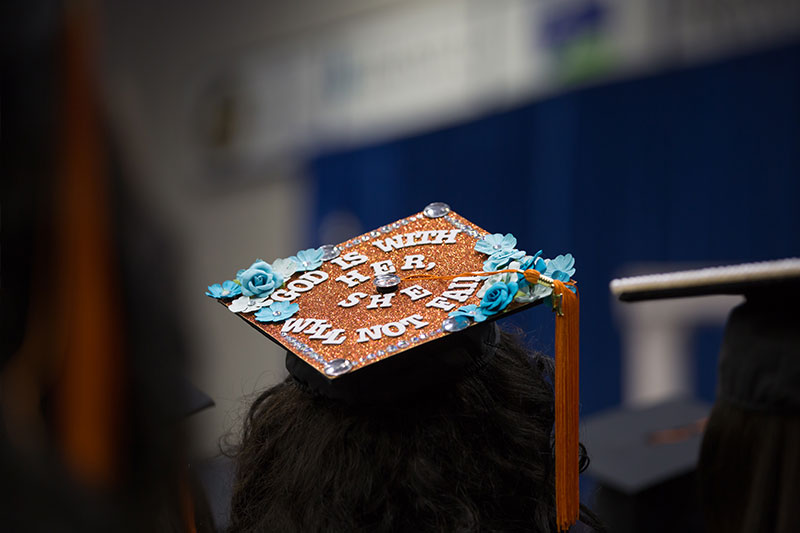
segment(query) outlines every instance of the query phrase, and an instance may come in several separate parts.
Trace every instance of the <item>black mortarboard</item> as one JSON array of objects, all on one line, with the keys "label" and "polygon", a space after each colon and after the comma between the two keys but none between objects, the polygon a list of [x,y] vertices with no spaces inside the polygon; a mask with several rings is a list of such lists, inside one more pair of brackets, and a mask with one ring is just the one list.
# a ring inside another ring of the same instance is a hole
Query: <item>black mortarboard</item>
[{"label": "black mortarboard", "polygon": [[293,256],[268,262],[258,259],[248,268],[238,271],[235,279],[208,286],[207,295],[215,298],[253,327],[287,349],[287,368],[296,381],[322,395],[362,405],[372,405],[419,387],[435,387],[481,366],[493,353],[497,332],[490,322],[546,301],[556,310],[556,469],[557,523],[565,530],[578,518],[578,300],[574,280],[574,260],[570,254],[544,259],[541,251],[529,254],[519,248],[512,234],[490,234],[437,201],[415,214],[337,244],[302,250]]},{"label": "black mortarboard", "polygon": [[618,533],[642,531],[694,531],[698,527],[696,495],[694,488],[694,477],[703,431],[711,406],[707,404],[690,400],[676,400],[648,407],[614,409],[588,417],[582,428],[582,440],[591,452],[591,461],[587,472],[599,485],[595,499],[594,510],[610,530]]}]

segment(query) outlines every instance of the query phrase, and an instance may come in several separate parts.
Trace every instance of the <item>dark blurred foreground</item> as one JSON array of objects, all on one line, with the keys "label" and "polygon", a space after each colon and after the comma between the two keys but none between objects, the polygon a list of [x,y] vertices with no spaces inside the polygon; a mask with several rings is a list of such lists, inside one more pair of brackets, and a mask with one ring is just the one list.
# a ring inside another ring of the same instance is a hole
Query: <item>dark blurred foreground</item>
[{"label": "dark blurred foreground", "polygon": [[184,352],[180,330],[164,290],[174,278],[174,249],[163,231],[124,186],[123,174],[99,107],[93,65],[95,49],[92,14],[84,4],[10,2],[3,6],[2,278],[2,332],[0,438],[0,529],[11,531],[187,531],[210,526],[194,520],[195,511],[203,517],[204,500],[193,496],[195,482],[183,451],[182,419],[186,409],[182,372]]}]

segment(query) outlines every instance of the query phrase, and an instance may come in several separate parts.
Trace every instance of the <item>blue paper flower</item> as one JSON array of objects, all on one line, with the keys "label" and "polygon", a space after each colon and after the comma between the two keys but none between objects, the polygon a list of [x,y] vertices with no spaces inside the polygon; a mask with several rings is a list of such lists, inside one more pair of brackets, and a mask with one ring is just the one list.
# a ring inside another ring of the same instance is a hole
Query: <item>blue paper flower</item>
[{"label": "blue paper flower", "polygon": [[548,261],[544,275],[563,282],[568,282],[574,274],[576,270],[574,266],[575,261],[572,255],[568,253],[565,255],[560,255]]},{"label": "blue paper flower", "polygon": [[[519,265],[515,267],[522,271],[532,269],[539,270],[541,274],[546,270],[546,263],[540,257],[542,253],[541,249],[532,256],[525,255],[519,262]],[[520,285],[527,284],[523,274],[517,274],[517,280]],[[515,266],[511,264],[511,269]]]},{"label": "blue paper flower", "polygon": [[524,257],[525,253],[526,252],[514,249],[510,249],[506,250],[501,250],[494,253],[484,262],[483,266],[484,272],[490,272],[502,269],[512,261],[518,260]]},{"label": "blue paper flower", "polygon": [[278,273],[284,280],[288,280],[299,268],[297,263],[291,258],[286,258],[284,259],[275,259],[272,263],[272,267],[274,272]]},{"label": "blue paper flower", "polygon": [[526,282],[526,283],[520,285],[519,290],[514,299],[515,302],[522,303],[530,303],[549,296],[552,292],[552,288],[544,285],[536,284],[532,285]]},{"label": "blue paper flower", "polygon": [[[520,267],[519,265],[520,270],[527,270],[535,267],[536,263],[543,252],[544,251],[540,250],[532,256],[527,255],[523,257],[520,261]],[[544,264],[543,260],[542,262],[543,266]]]},{"label": "blue paper flower", "polygon": [[270,264],[262,260],[256,260],[248,269],[240,270],[237,274],[237,278],[241,286],[241,291],[245,296],[258,297],[264,297],[268,296],[276,289],[283,285],[284,279],[280,274],[274,272]]},{"label": "blue paper flower", "polygon": [[267,307],[263,307],[256,312],[254,316],[257,321],[262,322],[280,322],[289,318],[299,310],[299,304],[282,301],[277,302],[273,302],[271,306]]},{"label": "blue paper flower", "polygon": [[503,250],[513,250],[517,243],[516,239],[510,232],[504,236],[498,233],[491,235],[487,235],[476,243],[474,249],[485,254],[490,255]]},{"label": "blue paper flower", "polygon": [[247,313],[255,311],[261,308],[272,304],[273,300],[267,297],[257,298],[258,297],[240,296],[240,297],[232,301],[230,306],[227,308],[234,313]]},{"label": "blue paper flower", "polygon": [[450,317],[460,316],[464,316],[469,318],[477,322],[481,322],[486,320],[487,315],[483,314],[482,310],[479,306],[473,305],[467,305],[449,313]]},{"label": "blue paper flower", "polygon": [[208,287],[208,289],[205,294],[208,296],[215,298],[231,298],[241,294],[241,287],[233,281],[229,280],[225,280],[222,284],[216,283]]},{"label": "blue paper flower", "polygon": [[291,256],[289,259],[293,260],[297,265],[299,271],[308,271],[318,269],[322,264],[323,250],[320,248],[314,249],[308,249],[299,251],[295,256]]},{"label": "blue paper flower", "polygon": [[495,284],[486,291],[480,304],[481,311],[482,315],[491,316],[503,310],[513,301],[515,296],[518,291],[518,284],[515,282],[504,283],[500,282]]}]

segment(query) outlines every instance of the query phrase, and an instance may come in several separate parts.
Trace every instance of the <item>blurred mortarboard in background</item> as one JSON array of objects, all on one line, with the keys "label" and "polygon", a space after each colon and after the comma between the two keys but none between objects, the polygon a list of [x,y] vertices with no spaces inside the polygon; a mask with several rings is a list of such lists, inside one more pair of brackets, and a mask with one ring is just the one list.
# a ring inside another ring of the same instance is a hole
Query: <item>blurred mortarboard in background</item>
[{"label": "blurred mortarboard in background", "polygon": [[638,276],[613,280],[610,284],[611,292],[621,300],[631,302],[658,299],[721,294],[729,294],[778,300],[783,299],[786,292],[800,289],[800,259],[789,258],[780,260],[712,267],[700,269]]},{"label": "blurred mortarboard in background", "polygon": [[733,309],[728,319],[720,352],[716,401],[706,429],[699,464],[700,494],[709,531],[800,531],[800,518],[794,508],[800,497],[800,384],[800,308],[796,305],[800,294],[800,258],[786,259],[629,278],[611,281],[611,291],[625,301],[721,294],[740,294],[745,296],[745,302]]},{"label": "blurred mortarboard in background", "polygon": [[181,416],[188,417],[201,411],[216,405],[212,398],[205,393],[184,377],[180,377],[178,382],[181,392],[179,396],[181,400],[179,415]]},{"label": "blurred mortarboard in background", "polygon": [[269,263],[257,259],[249,268],[238,271],[235,279],[209,286],[207,294],[217,299],[253,327],[287,349],[286,367],[295,379],[313,391],[358,407],[369,407],[405,398],[421,388],[434,388],[478,369],[494,352],[496,329],[490,322],[548,300],[556,312],[556,490],[559,528],[566,529],[578,518],[578,299],[573,283],[574,259],[568,254],[549,259],[517,249],[517,241],[512,234],[490,234],[454,212],[445,204],[439,202],[428,205],[423,211],[337,244],[299,251],[296,255]]},{"label": "blurred mortarboard in background", "polygon": [[586,473],[599,483],[594,510],[610,530],[619,533],[643,531],[701,531],[695,487],[695,473],[703,431],[711,406],[697,401],[682,399],[642,408],[615,409],[589,417],[582,426],[583,441],[591,452],[591,462]]}]

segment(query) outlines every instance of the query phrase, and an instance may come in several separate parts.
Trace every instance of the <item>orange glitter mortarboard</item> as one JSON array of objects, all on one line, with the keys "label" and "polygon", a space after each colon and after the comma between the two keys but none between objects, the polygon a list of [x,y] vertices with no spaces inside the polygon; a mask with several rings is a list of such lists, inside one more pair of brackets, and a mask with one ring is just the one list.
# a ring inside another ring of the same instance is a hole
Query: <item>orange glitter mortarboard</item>
[{"label": "orange glitter mortarboard", "polygon": [[[556,495],[558,528],[565,530],[578,519],[578,300],[574,280],[574,260],[570,253],[549,259],[517,249],[517,240],[510,234],[491,234],[452,211],[446,203],[429,204],[423,211],[338,244],[300,251],[296,255],[271,262],[257,260],[231,280],[209,286],[206,294],[219,300],[223,305],[293,354],[293,365],[302,364],[306,375],[334,391],[337,381],[355,383],[371,374],[367,369],[383,361],[402,361],[401,354],[424,352],[426,358],[437,356],[437,349],[483,329],[475,326],[548,301],[556,312]],[[424,364],[412,370],[425,375]]]}]

